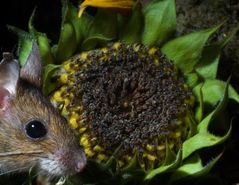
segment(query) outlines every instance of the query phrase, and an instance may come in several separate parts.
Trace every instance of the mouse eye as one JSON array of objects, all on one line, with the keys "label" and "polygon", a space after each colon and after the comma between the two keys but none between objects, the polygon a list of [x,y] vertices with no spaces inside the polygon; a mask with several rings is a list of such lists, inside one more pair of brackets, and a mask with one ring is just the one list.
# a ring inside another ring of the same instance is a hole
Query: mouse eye
[{"label": "mouse eye", "polygon": [[33,120],[29,122],[28,122],[25,127],[25,129],[27,136],[33,139],[39,139],[43,137],[47,134],[47,130],[45,126],[41,121],[37,120]]}]

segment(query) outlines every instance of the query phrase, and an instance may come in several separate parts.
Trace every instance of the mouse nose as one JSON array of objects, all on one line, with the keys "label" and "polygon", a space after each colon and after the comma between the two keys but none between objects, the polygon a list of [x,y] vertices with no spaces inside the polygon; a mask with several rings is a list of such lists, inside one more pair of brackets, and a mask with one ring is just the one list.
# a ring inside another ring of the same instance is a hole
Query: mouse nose
[{"label": "mouse nose", "polygon": [[79,152],[75,154],[74,161],[74,166],[75,166],[74,168],[76,173],[79,173],[80,172],[85,168],[87,160],[86,157],[87,156],[83,153],[85,152]]},{"label": "mouse nose", "polygon": [[76,163],[75,170],[77,173],[81,172],[84,168],[86,164],[84,163],[86,162],[79,161],[77,162]]},{"label": "mouse nose", "polygon": [[67,150],[64,148],[63,148],[56,152],[55,157],[55,159],[58,161],[60,168],[64,171],[62,172],[65,176],[65,174],[70,175],[72,175],[80,172],[85,168],[86,164],[87,161],[86,156],[82,150],[77,149]]}]

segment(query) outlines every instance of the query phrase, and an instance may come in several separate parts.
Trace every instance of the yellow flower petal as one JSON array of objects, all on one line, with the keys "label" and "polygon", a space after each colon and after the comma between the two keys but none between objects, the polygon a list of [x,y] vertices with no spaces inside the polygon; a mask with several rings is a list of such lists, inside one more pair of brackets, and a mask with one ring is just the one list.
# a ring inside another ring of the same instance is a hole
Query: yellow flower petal
[{"label": "yellow flower petal", "polygon": [[85,9],[89,6],[100,8],[116,9],[121,10],[130,10],[132,8],[133,4],[133,0],[85,0],[80,6],[80,11],[79,9],[78,17],[82,17],[81,16]]}]

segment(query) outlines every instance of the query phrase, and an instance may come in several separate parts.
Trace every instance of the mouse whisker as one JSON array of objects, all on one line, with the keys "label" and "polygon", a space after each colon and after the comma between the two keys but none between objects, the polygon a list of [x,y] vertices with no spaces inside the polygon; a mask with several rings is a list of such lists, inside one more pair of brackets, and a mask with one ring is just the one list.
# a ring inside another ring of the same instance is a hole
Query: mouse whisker
[{"label": "mouse whisker", "polygon": [[23,168],[19,168],[12,170],[1,172],[0,171],[0,176],[8,174],[15,172],[20,171],[27,169],[27,167],[21,167]]},{"label": "mouse whisker", "polygon": [[40,154],[44,152],[42,150],[38,150],[36,151],[30,151],[24,152],[20,151],[8,152],[0,153],[0,157],[4,157],[18,155],[23,155],[36,154]]}]

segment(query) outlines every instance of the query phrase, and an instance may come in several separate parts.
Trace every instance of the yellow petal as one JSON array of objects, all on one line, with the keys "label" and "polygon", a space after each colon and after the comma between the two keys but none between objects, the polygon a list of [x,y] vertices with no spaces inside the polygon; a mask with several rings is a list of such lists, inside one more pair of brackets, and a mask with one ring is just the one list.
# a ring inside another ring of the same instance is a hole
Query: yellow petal
[{"label": "yellow petal", "polygon": [[133,4],[133,0],[85,0],[80,6],[80,11],[79,9],[78,17],[81,17],[82,14],[86,7],[87,8],[89,6],[100,8],[116,9],[123,10],[130,10],[132,8]]}]

